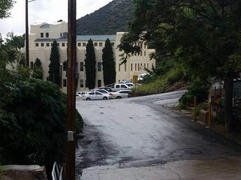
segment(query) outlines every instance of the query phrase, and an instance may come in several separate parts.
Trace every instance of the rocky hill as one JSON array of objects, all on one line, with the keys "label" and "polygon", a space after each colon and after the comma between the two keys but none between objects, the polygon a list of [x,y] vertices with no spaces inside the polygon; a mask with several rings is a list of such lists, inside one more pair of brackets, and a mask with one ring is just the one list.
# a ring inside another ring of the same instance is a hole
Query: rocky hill
[{"label": "rocky hill", "polygon": [[86,35],[111,34],[115,34],[116,32],[120,32],[127,31],[128,23],[132,19],[134,10],[132,0],[113,0],[113,1],[93,13],[87,15],[77,20],[77,34],[82,35]]}]

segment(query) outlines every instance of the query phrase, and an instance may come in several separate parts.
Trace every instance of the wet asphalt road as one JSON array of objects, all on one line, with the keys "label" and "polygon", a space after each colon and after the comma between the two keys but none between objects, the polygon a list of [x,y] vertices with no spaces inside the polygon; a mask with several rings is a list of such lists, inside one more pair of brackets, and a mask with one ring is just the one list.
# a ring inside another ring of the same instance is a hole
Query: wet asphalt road
[{"label": "wet asphalt road", "polygon": [[163,164],[167,162],[181,160],[198,160],[215,159],[232,156],[240,156],[241,148],[240,146],[221,137],[200,125],[193,122],[188,118],[167,108],[166,105],[176,103],[185,91],[179,91],[170,93],[134,98],[117,100],[101,101],[85,101],[77,100],[77,108],[83,117],[85,123],[84,134],[84,138],[79,141],[76,156],[77,174],[81,175],[82,169],[105,165],[123,167],[132,167],[145,166],[153,164]]}]

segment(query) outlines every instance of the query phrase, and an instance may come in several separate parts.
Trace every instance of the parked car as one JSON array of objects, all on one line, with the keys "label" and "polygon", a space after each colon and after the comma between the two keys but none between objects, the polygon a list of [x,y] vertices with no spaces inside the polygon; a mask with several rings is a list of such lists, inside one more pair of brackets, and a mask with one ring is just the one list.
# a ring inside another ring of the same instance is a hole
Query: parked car
[{"label": "parked car", "polygon": [[128,85],[124,84],[116,84],[115,83],[114,88],[115,91],[124,90],[130,90],[130,87]]},{"label": "parked car", "polygon": [[96,91],[101,92],[103,94],[108,94],[110,99],[114,99],[112,97],[112,95],[113,97],[112,92],[110,92],[104,89],[96,89]]},{"label": "parked car", "polygon": [[130,97],[131,91],[132,90],[119,90],[121,91],[113,92],[112,94],[112,98],[117,99],[126,98]]},{"label": "parked car", "polygon": [[87,93],[83,96],[83,100],[87,100],[85,101],[90,100],[108,100],[110,96],[109,94],[104,94],[100,92],[96,91],[92,91]]},{"label": "parked car", "polygon": [[107,87],[103,87],[105,88],[100,88],[98,89],[103,89],[109,92],[117,92],[112,89],[114,88]]},{"label": "parked car", "polygon": [[131,82],[127,83],[125,83],[129,88],[133,88],[134,86],[135,85]]}]

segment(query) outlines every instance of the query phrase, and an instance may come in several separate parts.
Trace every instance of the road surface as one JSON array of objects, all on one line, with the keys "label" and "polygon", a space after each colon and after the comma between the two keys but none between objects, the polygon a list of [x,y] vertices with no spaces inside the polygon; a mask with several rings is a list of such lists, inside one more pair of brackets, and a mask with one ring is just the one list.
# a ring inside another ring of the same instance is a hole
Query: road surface
[{"label": "road surface", "polygon": [[185,160],[214,160],[234,156],[239,156],[241,151],[240,146],[227,140],[196,123],[191,121],[190,119],[165,107],[169,105],[175,104],[185,91],[177,91],[169,93],[128,99],[101,101],[85,101],[77,100],[77,109],[83,117],[85,122],[84,135],[85,137],[79,141],[76,156],[77,172],[81,177],[81,174],[89,169],[98,169],[99,167],[122,168],[144,168],[149,166],[164,165],[170,162],[175,162]]}]

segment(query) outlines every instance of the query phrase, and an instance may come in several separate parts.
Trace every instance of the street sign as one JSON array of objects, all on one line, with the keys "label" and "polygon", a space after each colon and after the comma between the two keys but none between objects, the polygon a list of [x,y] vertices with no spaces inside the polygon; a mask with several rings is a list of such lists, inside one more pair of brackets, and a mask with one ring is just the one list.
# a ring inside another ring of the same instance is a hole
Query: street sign
[{"label": "street sign", "polygon": [[133,77],[133,83],[137,83],[138,81],[138,77],[139,76],[135,75]]}]

